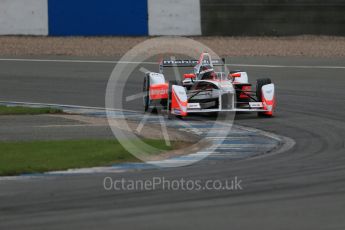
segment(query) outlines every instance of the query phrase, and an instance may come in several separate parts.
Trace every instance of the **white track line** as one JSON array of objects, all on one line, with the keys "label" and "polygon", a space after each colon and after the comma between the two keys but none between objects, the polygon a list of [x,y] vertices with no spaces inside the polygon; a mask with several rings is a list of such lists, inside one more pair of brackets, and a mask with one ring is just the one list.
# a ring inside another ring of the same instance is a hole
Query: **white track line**
[{"label": "white track line", "polygon": [[[26,62],[46,62],[67,63],[79,63],[112,64],[141,64],[158,65],[158,62],[140,62],[122,61],[118,61],[96,60],[81,60],[65,59],[67,60],[59,59],[18,59],[2,58],[0,61]],[[310,69],[345,69],[345,66],[316,66],[300,65],[302,66],[296,65],[269,65],[247,64],[243,64],[240,63],[236,64],[226,64],[227,66],[248,67],[269,68],[289,68]]]},{"label": "white track line", "polygon": [[0,59],[0,61],[5,61],[24,62],[47,62],[66,63],[91,63],[110,64],[158,64],[158,62],[143,62],[117,61],[98,60],[82,60],[64,59]]},{"label": "white track line", "polygon": [[130,110],[117,109],[101,107],[84,106],[74,105],[61,104],[49,103],[36,103],[28,102],[10,101],[0,101],[1,104],[5,104],[22,105],[33,106],[52,107],[62,107],[74,109],[96,110],[105,111],[105,110],[119,112],[129,112],[138,113],[138,111]]},{"label": "white track line", "polygon": [[345,66],[301,66],[291,65],[293,66],[285,65],[262,65],[244,64],[225,64],[228,66],[233,66],[250,67],[268,68],[289,68],[306,69],[345,69]]}]

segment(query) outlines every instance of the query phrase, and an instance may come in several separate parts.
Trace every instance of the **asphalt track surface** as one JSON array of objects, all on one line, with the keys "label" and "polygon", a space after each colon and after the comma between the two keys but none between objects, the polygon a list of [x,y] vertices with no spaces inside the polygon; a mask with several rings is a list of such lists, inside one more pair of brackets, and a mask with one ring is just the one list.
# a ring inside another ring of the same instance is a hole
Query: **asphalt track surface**
[{"label": "asphalt track surface", "polygon": [[99,124],[89,124],[87,123],[60,117],[48,115],[38,115],[28,116],[16,115],[18,116],[9,115],[7,116],[0,116],[0,141],[24,141],[47,140],[64,140],[87,139],[105,139],[113,138],[113,135],[106,122]]},{"label": "asphalt track surface", "polygon": [[[235,67],[246,70],[253,79],[270,76],[277,86],[278,104],[277,116],[272,119],[258,119],[254,114],[241,114],[236,117],[236,124],[250,126],[292,138],[297,142],[294,148],[284,153],[249,160],[231,161],[222,161],[211,164],[197,164],[187,167],[159,170],[146,170],[139,172],[100,175],[49,177],[34,179],[0,181],[0,229],[7,229],[211,229],[345,229],[344,211],[345,207],[345,68],[330,68],[324,66],[345,66],[345,59],[281,58],[233,58],[232,63],[275,66],[241,66]],[[104,106],[104,93],[107,80],[114,65],[107,63],[30,62],[8,61],[0,61],[0,99],[4,100],[70,104],[93,106]],[[151,191],[106,191],[103,187],[104,176],[137,180],[163,176],[166,179],[225,180],[237,177],[242,180],[243,190],[227,191],[204,190],[200,191],[168,191],[161,188]],[[138,72],[126,85],[129,94],[133,94],[141,89],[141,76]],[[140,100],[129,105],[130,108],[138,109]]]}]

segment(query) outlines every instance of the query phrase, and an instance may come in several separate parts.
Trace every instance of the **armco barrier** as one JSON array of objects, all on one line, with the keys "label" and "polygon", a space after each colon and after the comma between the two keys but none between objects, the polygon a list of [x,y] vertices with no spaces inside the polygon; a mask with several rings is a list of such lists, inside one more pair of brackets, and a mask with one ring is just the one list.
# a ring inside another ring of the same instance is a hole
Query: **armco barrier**
[{"label": "armco barrier", "polygon": [[125,35],[129,36],[146,35],[148,34],[147,0],[65,0],[48,0],[49,24],[49,35],[56,35],[60,36],[73,35]]},{"label": "armco barrier", "polygon": [[47,35],[49,29],[49,35],[56,36],[88,36],[92,35],[99,36],[123,35],[128,36],[163,35],[276,35],[280,36],[285,35],[313,34],[320,35],[345,35],[345,0],[0,0],[0,34],[14,34]]},{"label": "armco barrier", "polygon": [[345,35],[345,0],[200,0],[201,6],[201,13],[202,35],[294,35],[305,34],[328,35]]}]

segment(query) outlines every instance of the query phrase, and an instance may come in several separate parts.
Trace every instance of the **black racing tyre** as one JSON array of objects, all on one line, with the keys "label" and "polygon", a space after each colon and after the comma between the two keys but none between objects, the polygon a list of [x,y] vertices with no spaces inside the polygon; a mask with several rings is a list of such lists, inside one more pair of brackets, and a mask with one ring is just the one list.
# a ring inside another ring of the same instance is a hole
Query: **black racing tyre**
[{"label": "black racing tyre", "polygon": [[169,120],[173,118],[172,114],[171,113],[171,108],[172,92],[172,85],[174,85],[175,81],[169,81],[168,88],[168,97],[167,104],[168,118]]},{"label": "black racing tyre", "polygon": [[262,79],[257,79],[256,84],[256,95],[258,100],[261,100],[262,96],[262,90],[261,90],[264,85],[271,84],[272,82],[270,78],[264,78]]},{"label": "black racing tyre", "polygon": [[173,85],[177,85],[182,86],[182,82],[177,80],[171,80],[173,81],[169,81],[169,84]]},{"label": "black racing tyre", "polygon": [[234,84],[234,86],[236,93],[236,102],[243,102],[248,103],[252,100],[251,99],[250,97],[246,98],[240,98],[240,97],[242,90],[243,85],[246,85],[251,86],[251,84]]},{"label": "black racing tyre", "polygon": [[149,75],[146,75],[144,79],[143,86],[143,99],[144,111],[147,112],[149,108],[150,103],[149,94],[150,79]]}]

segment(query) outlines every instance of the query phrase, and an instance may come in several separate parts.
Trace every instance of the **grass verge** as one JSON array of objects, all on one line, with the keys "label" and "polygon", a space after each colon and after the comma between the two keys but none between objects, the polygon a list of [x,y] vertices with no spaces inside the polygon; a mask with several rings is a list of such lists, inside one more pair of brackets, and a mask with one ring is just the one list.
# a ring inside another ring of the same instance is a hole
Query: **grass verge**
[{"label": "grass verge", "polygon": [[[62,141],[41,141],[19,142],[0,142],[0,176],[18,175],[28,173],[38,173],[50,171],[63,170],[74,168],[79,168],[101,166],[111,165],[111,164],[120,162],[139,161],[134,156],[126,151],[118,141],[114,140],[64,140]],[[166,146],[164,140],[152,140],[148,139],[143,141],[161,151],[153,151],[152,154],[157,154],[163,151],[172,149],[178,145],[178,143],[172,144],[172,146]]]},{"label": "grass verge", "polygon": [[0,105],[0,115],[29,115],[48,114],[55,114],[64,112],[60,109],[52,108],[35,108],[19,106],[10,106]]}]

